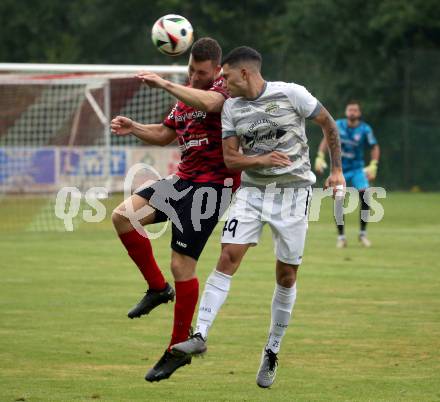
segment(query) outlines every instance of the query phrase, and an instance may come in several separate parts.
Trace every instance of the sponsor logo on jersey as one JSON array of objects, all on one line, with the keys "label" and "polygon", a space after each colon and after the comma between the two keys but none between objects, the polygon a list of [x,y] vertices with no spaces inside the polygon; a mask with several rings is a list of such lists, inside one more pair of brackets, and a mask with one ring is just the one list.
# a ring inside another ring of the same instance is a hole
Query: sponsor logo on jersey
[{"label": "sponsor logo on jersey", "polygon": [[192,147],[195,147],[209,144],[209,139],[207,138],[204,138],[200,139],[193,139],[185,142],[185,141],[178,147],[180,150],[182,152]]},{"label": "sponsor logo on jersey", "polygon": [[254,147],[255,144],[264,142],[276,140],[282,137],[287,131],[279,128],[277,123],[271,120],[267,119],[260,119],[251,124],[248,129],[247,133],[243,135],[243,138],[246,146],[250,148]]},{"label": "sponsor logo on jersey", "polygon": [[170,112],[169,117],[169,119],[173,119],[177,122],[184,122],[187,120],[196,120],[200,121],[206,118],[207,114],[207,112],[195,110],[196,111],[179,114],[175,115],[175,108]]},{"label": "sponsor logo on jersey", "polygon": [[254,122],[249,126],[248,131],[250,133],[251,133],[255,130],[258,130],[258,128],[263,127],[278,127],[278,124],[275,122],[269,119],[267,119],[263,118],[265,119],[260,119]]},{"label": "sponsor logo on jersey", "polygon": [[265,111],[265,112],[269,114],[273,114],[277,112],[280,108],[280,106],[274,101],[275,102],[271,102],[266,106]]},{"label": "sponsor logo on jersey", "polygon": [[237,110],[238,113],[243,114],[250,113],[252,112],[252,108],[249,106],[245,107],[244,107]]}]

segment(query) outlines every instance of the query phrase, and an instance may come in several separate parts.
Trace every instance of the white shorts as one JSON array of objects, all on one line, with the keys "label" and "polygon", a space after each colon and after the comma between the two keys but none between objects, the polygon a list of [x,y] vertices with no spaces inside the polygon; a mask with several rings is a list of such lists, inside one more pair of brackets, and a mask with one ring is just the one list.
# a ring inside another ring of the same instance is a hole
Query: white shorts
[{"label": "white shorts", "polygon": [[301,264],[305,243],[306,234],[308,227],[308,214],[312,192],[311,187],[303,188],[283,188],[262,190],[252,187],[244,187],[238,189],[231,204],[228,215],[228,219],[225,223],[221,243],[246,244],[256,245],[259,240],[263,226],[267,222],[271,228],[276,257],[280,261],[288,264],[297,265]]}]

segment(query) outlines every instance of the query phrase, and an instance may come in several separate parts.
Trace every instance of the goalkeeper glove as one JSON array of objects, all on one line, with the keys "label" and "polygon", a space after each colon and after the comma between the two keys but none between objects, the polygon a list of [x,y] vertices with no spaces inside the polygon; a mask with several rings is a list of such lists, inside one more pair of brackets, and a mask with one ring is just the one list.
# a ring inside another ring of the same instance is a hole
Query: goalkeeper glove
[{"label": "goalkeeper glove", "polygon": [[314,167],[316,172],[321,173],[327,168],[327,164],[325,160],[325,155],[322,151],[318,151],[317,157],[315,159]]},{"label": "goalkeeper glove", "polygon": [[373,180],[375,179],[377,175],[378,165],[378,161],[376,160],[371,160],[369,165],[363,169],[365,170],[364,171],[367,175],[369,180]]}]

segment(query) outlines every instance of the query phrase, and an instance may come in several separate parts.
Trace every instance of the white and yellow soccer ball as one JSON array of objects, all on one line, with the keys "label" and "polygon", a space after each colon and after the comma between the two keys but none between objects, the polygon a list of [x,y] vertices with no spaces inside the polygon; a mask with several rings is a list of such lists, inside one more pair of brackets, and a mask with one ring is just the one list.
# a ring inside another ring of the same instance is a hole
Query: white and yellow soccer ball
[{"label": "white and yellow soccer ball", "polygon": [[158,19],[153,26],[151,35],[153,43],[157,48],[161,52],[168,55],[175,56],[182,54],[190,47],[193,42],[193,29],[191,23],[183,16],[173,14],[169,14]]}]

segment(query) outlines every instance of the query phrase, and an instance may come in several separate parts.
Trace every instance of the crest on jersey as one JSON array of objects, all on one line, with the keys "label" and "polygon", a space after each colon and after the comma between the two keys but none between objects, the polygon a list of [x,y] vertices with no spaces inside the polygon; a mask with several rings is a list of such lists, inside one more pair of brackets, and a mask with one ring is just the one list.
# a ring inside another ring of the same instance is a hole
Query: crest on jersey
[{"label": "crest on jersey", "polygon": [[265,111],[265,112],[269,114],[273,114],[277,112],[280,108],[280,106],[274,101],[275,102],[271,102],[266,106]]}]

